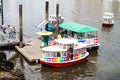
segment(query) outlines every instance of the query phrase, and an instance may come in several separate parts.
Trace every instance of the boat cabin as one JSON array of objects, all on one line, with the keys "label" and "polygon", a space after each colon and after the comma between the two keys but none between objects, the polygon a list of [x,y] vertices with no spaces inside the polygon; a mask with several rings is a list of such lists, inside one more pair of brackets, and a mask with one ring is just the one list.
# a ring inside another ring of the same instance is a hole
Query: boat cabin
[{"label": "boat cabin", "polygon": [[[43,51],[42,56],[44,57],[41,59],[47,62],[63,62],[79,59],[85,57],[85,53],[87,52],[86,49],[86,45],[81,43],[75,43],[78,41],[75,39],[70,39],[64,38],[66,39],[57,39],[55,40],[56,44],[56,45],[46,47],[42,48],[42,53]],[[72,57],[71,55],[72,53]]]}]

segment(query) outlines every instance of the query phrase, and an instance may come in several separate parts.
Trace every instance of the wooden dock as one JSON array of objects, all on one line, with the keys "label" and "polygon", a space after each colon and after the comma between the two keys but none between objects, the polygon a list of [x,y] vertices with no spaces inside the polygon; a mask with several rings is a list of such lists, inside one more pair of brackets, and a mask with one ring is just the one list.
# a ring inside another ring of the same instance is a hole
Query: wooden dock
[{"label": "wooden dock", "polygon": [[21,54],[30,62],[35,62],[35,61],[40,59],[42,55],[40,47],[41,43],[40,39],[34,38],[30,40],[32,41],[30,43],[26,43],[28,44],[22,48],[19,48],[19,46],[15,46],[15,48],[18,49],[16,50],[20,52],[20,54]]}]

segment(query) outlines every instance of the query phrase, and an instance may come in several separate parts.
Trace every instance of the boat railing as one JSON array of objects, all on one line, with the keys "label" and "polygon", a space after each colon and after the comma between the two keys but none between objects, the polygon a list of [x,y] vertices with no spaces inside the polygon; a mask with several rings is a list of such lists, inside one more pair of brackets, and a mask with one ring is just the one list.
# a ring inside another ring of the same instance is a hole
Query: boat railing
[{"label": "boat railing", "polygon": [[[44,57],[44,61],[47,62],[64,62],[71,61],[71,59],[70,56],[65,56],[67,57]],[[85,53],[80,53],[82,54],[73,54],[73,59],[72,60],[83,59],[81,58],[85,57]]]},{"label": "boat railing", "polygon": [[[53,52],[47,51],[43,51],[43,56],[46,57],[51,58],[55,58],[66,57],[70,55],[71,53],[69,50],[68,48],[68,50],[60,52]],[[76,54],[81,54],[86,52],[86,46],[83,46],[83,48],[79,47],[79,44],[76,45],[76,47],[75,45],[72,53],[73,55]]]}]

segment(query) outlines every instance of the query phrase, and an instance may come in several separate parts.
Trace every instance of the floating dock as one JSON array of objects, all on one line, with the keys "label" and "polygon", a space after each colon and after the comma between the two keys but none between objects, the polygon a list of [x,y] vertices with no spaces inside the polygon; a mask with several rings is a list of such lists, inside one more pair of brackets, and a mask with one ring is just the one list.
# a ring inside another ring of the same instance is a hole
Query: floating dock
[{"label": "floating dock", "polygon": [[15,48],[16,48],[19,53],[20,51],[20,55],[21,53],[29,62],[33,62],[38,61],[41,57],[42,55],[40,47],[41,43],[40,39],[34,38],[32,39],[31,39],[30,43],[26,43],[26,44],[27,45],[22,48],[18,47],[20,46],[15,46]]},{"label": "floating dock", "polygon": [[2,34],[4,33],[0,32],[0,49],[5,48],[3,47],[7,48],[8,47],[9,48],[13,46],[14,46],[16,50],[26,58],[29,62],[33,62],[38,61],[41,57],[42,56],[40,47],[41,43],[41,40],[37,38],[30,38],[24,35],[22,36],[24,37],[23,44],[26,45],[22,48],[21,48],[18,46],[19,42],[19,38],[18,37],[19,33],[16,34],[16,38],[8,38],[10,37],[6,34]]}]

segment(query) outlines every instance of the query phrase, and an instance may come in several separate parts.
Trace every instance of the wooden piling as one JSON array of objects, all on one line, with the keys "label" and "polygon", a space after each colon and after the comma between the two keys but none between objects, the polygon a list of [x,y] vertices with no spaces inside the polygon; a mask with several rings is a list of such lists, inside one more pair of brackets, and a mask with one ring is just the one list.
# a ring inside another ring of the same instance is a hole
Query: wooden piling
[{"label": "wooden piling", "polygon": [[44,19],[48,20],[49,8],[49,1],[46,1],[46,5],[45,12],[46,18]]},{"label": "wooden piling", "polygon": [[4,17],[3,12],[3,0],[1,0],[1,15],[2,21],[2,25],[4,25],[4,18],[3,15]]},{"label": "wooden piling", "polygon": [[58,29],[59,22],[58,17],[59,19],[59,4],[57,2],[56,7],[56,39],[59,32],[59,27]]},{"label": "wooden piling", "polygon": [[22,24],[23,26],[22,21],[22,5],[19,5],[19,47],[22,48],[23,46],[23,35]]},{"label": "wooden piling", "polygon": [[[49,1],[46,1],[45,4],[45,18],[48,22],[49,9]],[[48,31],[47,28],[48,28],[48,24],[46,24],[45,29],[47,31]]]},{"label": "wooden piling", "polygon": [[[48,21],[49,7],[49,1],[46,1],[45,4],[45,19]],[[44,36],[45,41],[46,43],[46,47],[48,44],[48,36]],[[45,25],[45,30],[48,31],[48,24]]]}]

